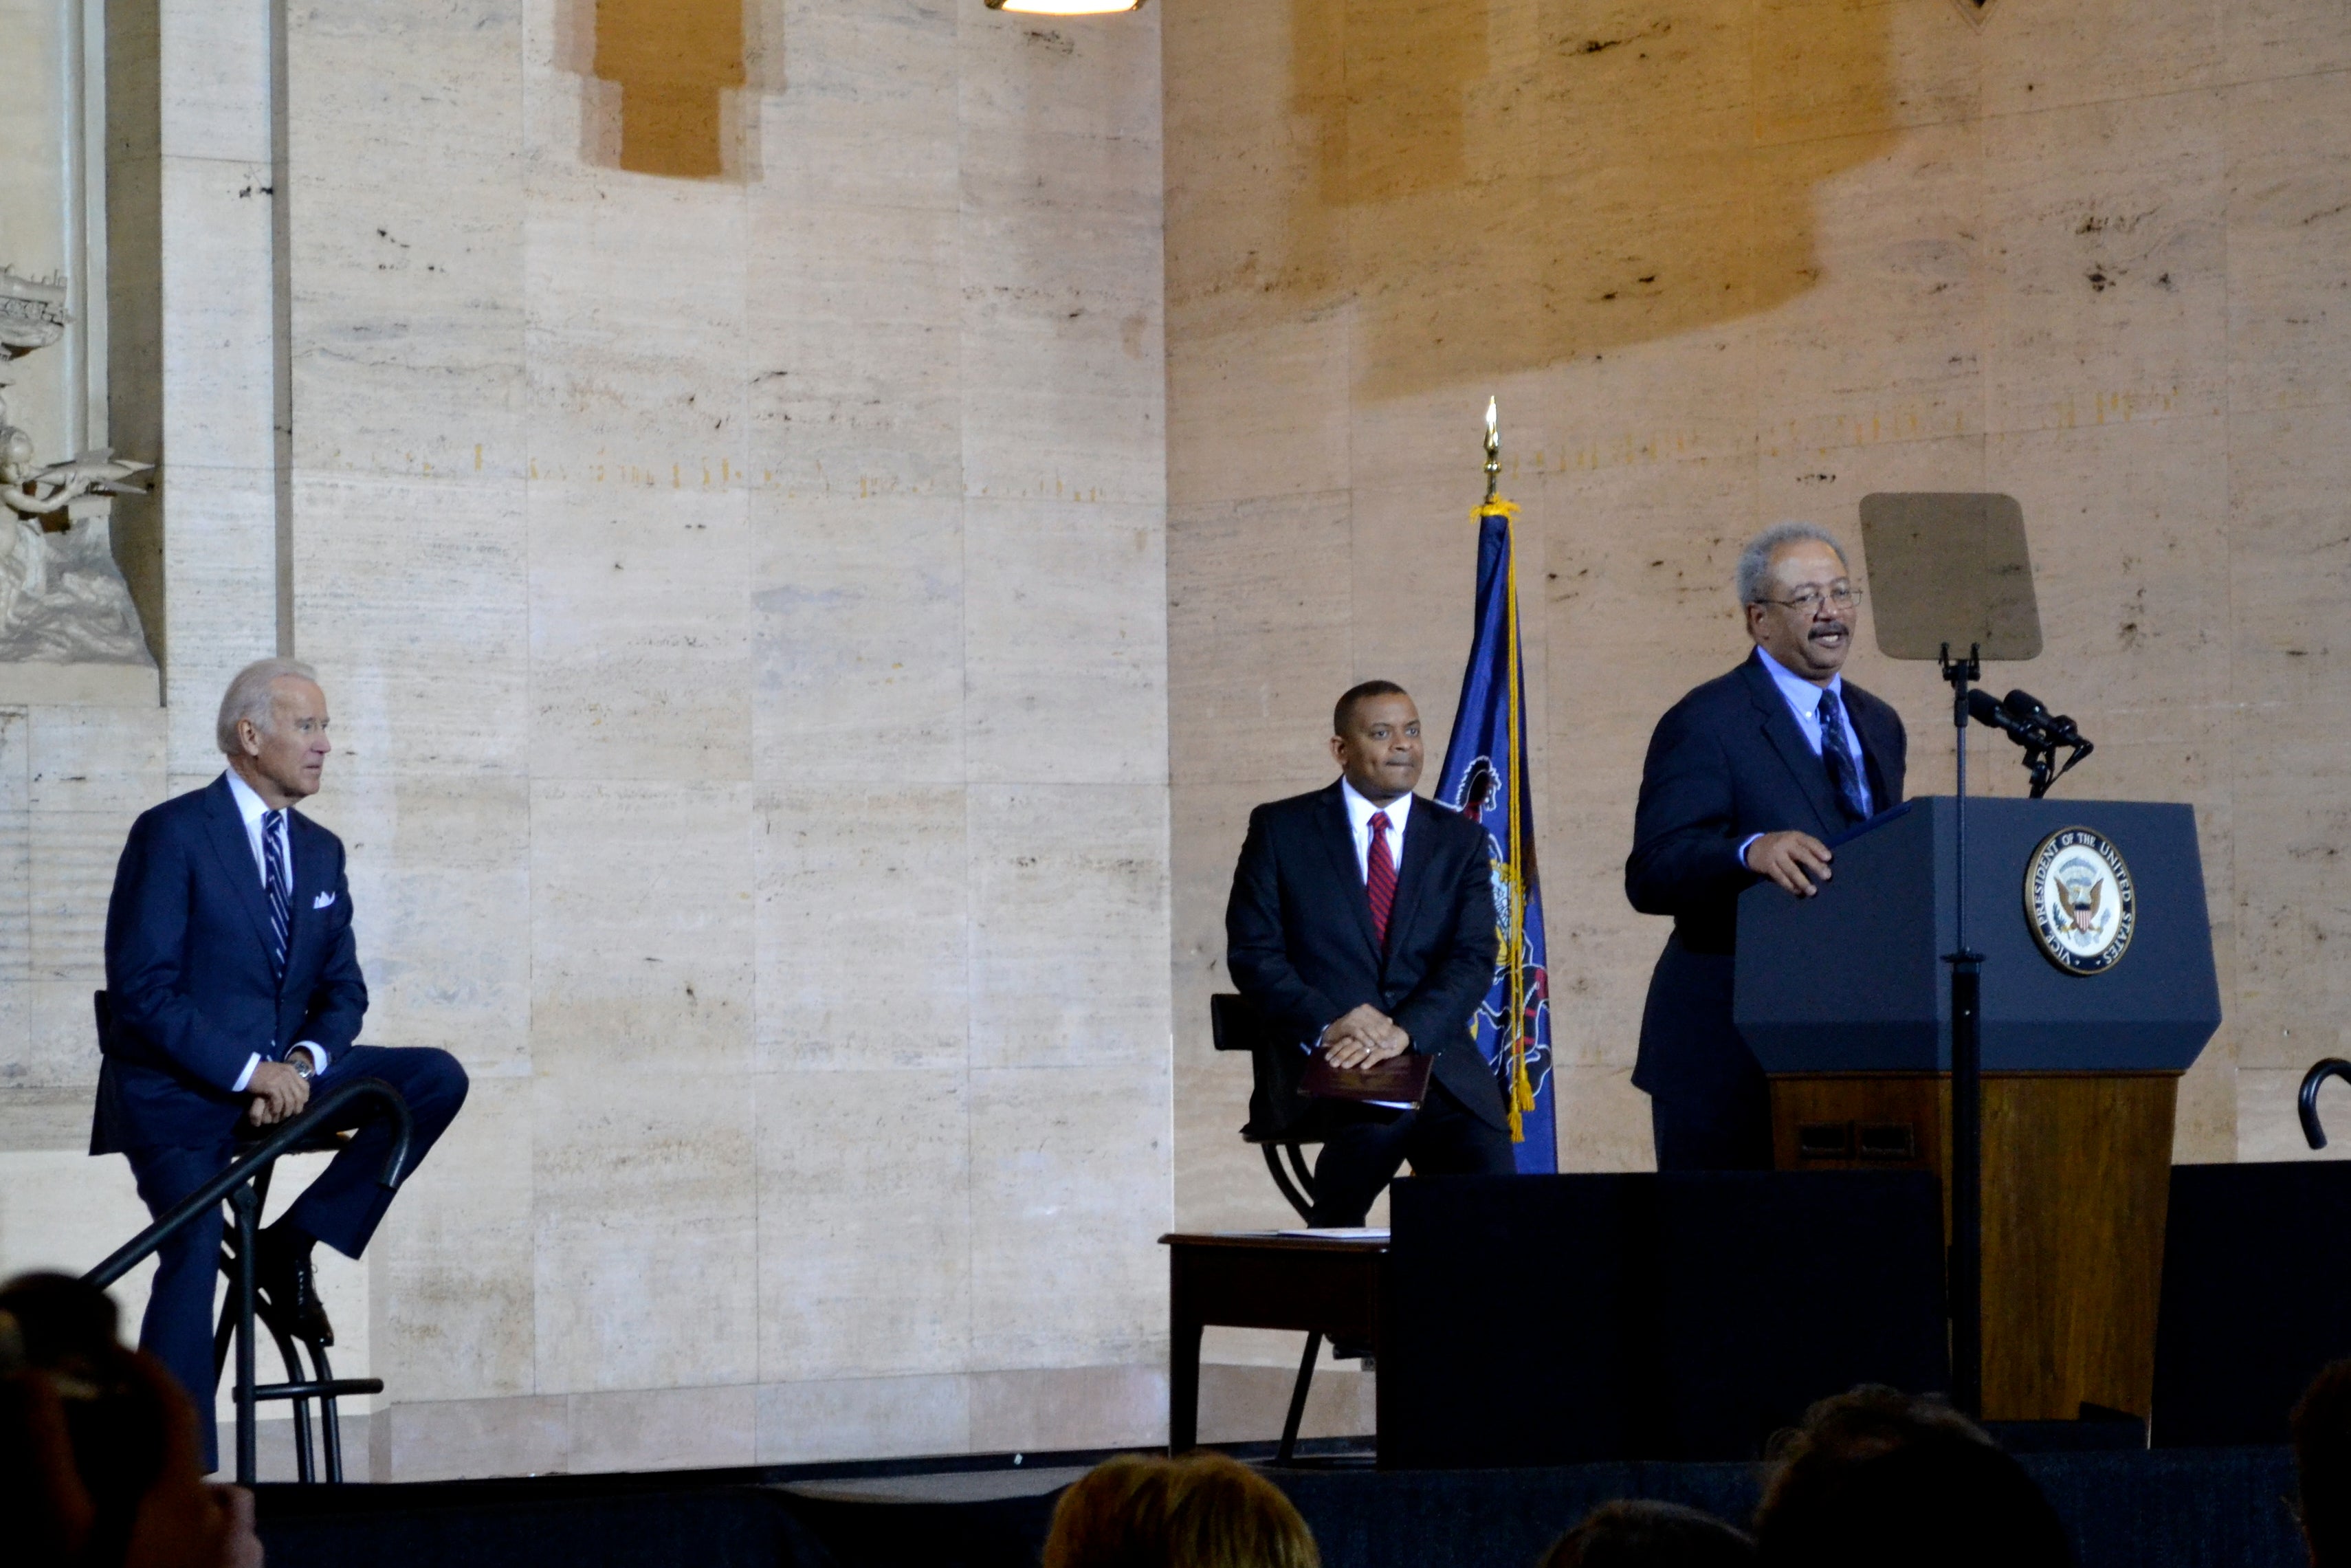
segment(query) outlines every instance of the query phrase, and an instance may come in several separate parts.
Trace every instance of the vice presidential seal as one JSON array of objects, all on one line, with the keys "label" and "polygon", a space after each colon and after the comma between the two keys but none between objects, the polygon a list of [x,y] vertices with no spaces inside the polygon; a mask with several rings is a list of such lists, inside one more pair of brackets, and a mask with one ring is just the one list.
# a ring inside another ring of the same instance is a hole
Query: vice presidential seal
[{"label": "vice presidential seal", "polygon": [[2073,975],[2096,975],[2112,967],[2126,952],[2135,929],[2136,893],[2127,866],[2112,843],[2095,831],[2076,827],[2060,831],[2044,839],[2028,862],[2023,891],[2027,918],[2042,951],[2056,966]]}]

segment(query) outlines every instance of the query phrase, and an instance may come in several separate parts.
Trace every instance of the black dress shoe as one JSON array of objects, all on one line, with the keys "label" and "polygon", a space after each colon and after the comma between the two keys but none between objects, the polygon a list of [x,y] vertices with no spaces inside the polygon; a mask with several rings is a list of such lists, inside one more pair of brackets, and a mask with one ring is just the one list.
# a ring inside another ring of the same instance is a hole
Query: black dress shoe
[{"label": "black dress shoe", "polygon": [[274,1321],[281,1322],[294,1338],[326,1347],[335,1343],[332,1326],[316,1288],[308,1244],[292,1244],[269,1230],[260,1232],[256,1250],[256,1280],[259,1292],[267,1298]]}]

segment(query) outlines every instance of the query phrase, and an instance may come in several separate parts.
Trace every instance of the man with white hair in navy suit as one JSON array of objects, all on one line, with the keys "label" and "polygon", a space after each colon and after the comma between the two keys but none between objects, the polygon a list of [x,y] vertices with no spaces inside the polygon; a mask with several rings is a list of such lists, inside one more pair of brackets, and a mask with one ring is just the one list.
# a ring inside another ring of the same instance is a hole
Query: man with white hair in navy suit
[{"label": "man with white hair in navy suit", "polygon": [[[286,658],[251,664],[230,682],[215,729],[227,768],[214,782],[149,810],[134,824],[118,866],[105,936],[110,1009],[90,1151],[128,1155],[143,1201],[159,1218],[230,1163],[240,1134],[300,1114],[314,1089],[374,1077],[400,1091],[413,1113],[412,1169],[463,1105],[468,1079],[455,1058],[437,1049],[390,1049],[356,1044],[366,1005],[341,841],[293,809],[319,789],[329,746],[327,701],[309,666]],[[358,1134],[278,1220],[261,1232],[255,1261],[271,1312],[301,1336],[331,1344],[332,1329],[314,1288],[309,1255],[316,1240],[356,1259],[392,1200],[378,1182],[392,1145],[392,1124],[370,1106],[339,1122]],[[196,1407],[208,1468],[217,1468],[212,1309],[223,1227],[217,1212],[183,1228],[161,1247],[140,1343],[185,1385]]]}]

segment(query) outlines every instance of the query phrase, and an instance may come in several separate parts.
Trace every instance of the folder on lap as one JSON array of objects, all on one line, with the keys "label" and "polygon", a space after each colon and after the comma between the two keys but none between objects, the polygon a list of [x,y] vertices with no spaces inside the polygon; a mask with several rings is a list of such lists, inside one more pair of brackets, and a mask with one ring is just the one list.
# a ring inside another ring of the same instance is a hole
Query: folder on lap
[{"label": "folder on lap", "polygon": [[1361,1102],[1393,1102],[1418,1107],[1426,1096],[1433,1067],[1433,1057],[1412,1051],[1365,1067],[1344,1069],[1332,1065],[1325,1049],[1314,1051],[1300,1084],[1301,1092],[1309,1097]]}]

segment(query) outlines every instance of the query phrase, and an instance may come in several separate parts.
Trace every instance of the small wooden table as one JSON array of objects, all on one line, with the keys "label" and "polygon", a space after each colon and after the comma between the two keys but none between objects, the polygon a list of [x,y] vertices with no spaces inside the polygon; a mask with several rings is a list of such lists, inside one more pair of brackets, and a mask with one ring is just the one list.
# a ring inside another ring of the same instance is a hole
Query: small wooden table
[{"label": "small wooden table", "polygon": [[1371,1343],[1375,1358],[1384,1352],[1384,1300],[1389,1242],[1383,1239],[1322,1239],[1270,1232],[1171,1233],[1158,1239],[1169,1249],[1171,1311],[1169,1451],[1177,1455],[1196,1446],[1201,1339],[1207,1324],[1306,1331],[1311,1336],[1291,1403],[1281,1449],[1285,1460],[1292,1448],[1321,1336],[1344,1337]]}]

